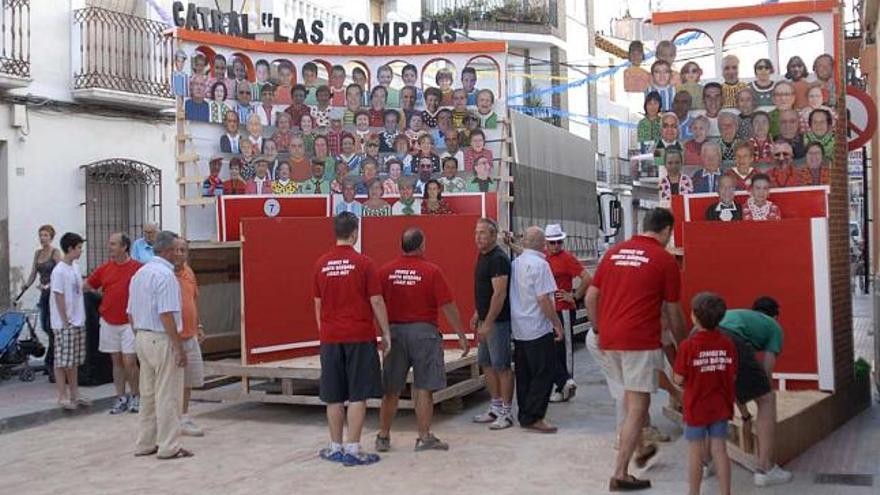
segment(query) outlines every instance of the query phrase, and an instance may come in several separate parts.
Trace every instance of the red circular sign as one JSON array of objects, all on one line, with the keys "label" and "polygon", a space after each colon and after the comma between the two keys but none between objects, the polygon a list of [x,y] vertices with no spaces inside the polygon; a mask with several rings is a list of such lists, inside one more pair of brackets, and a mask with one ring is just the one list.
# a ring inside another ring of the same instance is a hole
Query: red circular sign
[{"label": "red circular sign", "polygon": [[848,151],[860,148],[869,142],[875,133],[877,126],[877,111],[876,106],[872,98],[867,93],[862,90],[852,86],[846,86],[846,93],[847,122],[848,130]]}]

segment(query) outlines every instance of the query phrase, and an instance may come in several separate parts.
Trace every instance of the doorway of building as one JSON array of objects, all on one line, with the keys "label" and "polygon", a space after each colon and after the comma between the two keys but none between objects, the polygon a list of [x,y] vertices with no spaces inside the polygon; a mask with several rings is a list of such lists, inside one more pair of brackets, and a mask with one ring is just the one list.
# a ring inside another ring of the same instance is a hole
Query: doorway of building
[{"label": "doorway of building", "polygon": [[127,233],[133,240],[140,237],[144,224],[148,222],[160,223],[161,215],[161,170],[142,162],[118,158],[99,161],[83,166],[86,182],[86,237],[90,242],[86,242],[86,258],[89,272],[106,260],[106,240],[110,234],[117,232]]}]

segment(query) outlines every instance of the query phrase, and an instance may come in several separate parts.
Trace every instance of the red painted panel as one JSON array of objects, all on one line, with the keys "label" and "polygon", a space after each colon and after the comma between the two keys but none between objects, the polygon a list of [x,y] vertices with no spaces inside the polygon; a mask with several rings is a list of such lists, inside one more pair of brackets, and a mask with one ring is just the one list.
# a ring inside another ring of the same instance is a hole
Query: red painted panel
[{"label": "red painted panel", "polygon": [[329,197],[289,196],[230,196],[220,196],[218,203],[219,227],[218,236],[220,241],[239,241],[240,222],[246,218],[268,218],[264,210],[267,199],[276,199],[281,207],[275,218],[308,217],[327,217]]},{"label": "red painted panel", "polygon": [[[769,199],[780,208],[783,218],[814,218],[827,216],[827,203],[826,199],[827,193],[823,190],[809,190],[805,191],[777,189],[771,191]],[[689,204],[691,221],[704,221],[706,210],[713,204],[718,201],[717,197],[692,197],[687,198]],[[749,194],[740,192],[735,198],[738,203],[743,204],[748,200]]]},{"label": "red painted panel", "polygon": [[242,220],[243,237],[242,244],[243,326],[244,343],[242,355],[245,365],[315,354],[318,347],[257,354],[251,354],[254,348],[318,340],[318,334],[314,314],[312,283],[313,268],[316,260],[334,245],[333,218],[282,218],[266,219],[246,218]]},{"label": "red painted panel", "polygon": [[[821,186],[804,190],[798,188],[794,189],[773,189],[770,195],[770,200],[778,205],[784,218],[808,218],[827,217],[827,190]],[[674,245],[678,248],[682,247],[684,242],[683,222],[685,224],[685,201],[687,201],[690,214],[690,221],[704,221],[706,210],[713,204],[718,201],[718,196],[672,196],[671,209],[676,220],[674,228]],[[741,204],[745,203],[749,196],[747,192],[738,192],[735,200]]]},{"label": "red painted panel", "polygon": [[[781,373],[818,373],[814,296],[811,227],[811,220],[806,217],[772,222],[690,222],[683,226],[685,255],[682,275],[684,308],[689,315],[689,301],[697,292],[710,291],[719,293],[731,308],[750,307],[754,299],[763,295],[774,297],[781,305],[780,323],[784,330],[784,346],[775,371]],[[815,389],[818,384],[814,382],[810,386]]]},{"label": "red painted panel", "polygon": [[[364,218],[361,239],[362,251],[372,258],[379,266],[397,257],[401,252],[400,239],[404,230],[410,227],[420,227],[426,236],[426,258],[440,266],[455,298],[465,329],[474,310],[473,275],[478,254],[474,242],[474,228],[480,215],[450,215],[448,216],[426,216],[375,218]],[[445,333],[453,333],[443,316],[440,316],[441,330]],[[458,344],[454,341],[446,341],[447,347],[454,347]]]}]

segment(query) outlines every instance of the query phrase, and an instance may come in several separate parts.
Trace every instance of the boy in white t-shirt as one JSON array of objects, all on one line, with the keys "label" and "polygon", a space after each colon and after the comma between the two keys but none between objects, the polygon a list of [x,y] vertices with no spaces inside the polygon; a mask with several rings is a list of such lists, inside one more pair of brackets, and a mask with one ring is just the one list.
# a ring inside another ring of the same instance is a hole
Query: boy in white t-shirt
[{"label": "boy in white t-shirt", "polygon": [[60,243],[63,254],[62,262],[56,265],[52,272],[50,280],[50,319],[54,334],[55,354],[54,369],[59,403],[64,409],[73,410],[80,406],[91,406],[90,401],[78,395],[77,368],[84,363],[86,354],[85,313],[83,295],[83,281],[76,261],[81,257],[84,240],[79,234],[67,232],[61,238]]}]

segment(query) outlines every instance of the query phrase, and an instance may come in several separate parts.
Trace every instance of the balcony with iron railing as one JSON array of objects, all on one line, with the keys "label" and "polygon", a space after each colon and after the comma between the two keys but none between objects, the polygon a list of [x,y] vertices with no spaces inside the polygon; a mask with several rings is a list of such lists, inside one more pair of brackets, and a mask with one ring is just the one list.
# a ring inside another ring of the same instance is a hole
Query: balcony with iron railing
[{"label": "balcony with iron railing", "polygon": [[30,0],[2,0],[2,6],[0,6],[0,88],[9,89],[27,86],[30,82]]},{"label": "balcony with iron railing", "polygon": [[565,34],[565,2],[561,0],[422,0],[422,15],[424,20],[448,21],[455,20],[462,29],[484,31],[551,35],[563,39]]},{"label": "balcony with iron railing", "polygon": [[161,22],[95,7],[73,10],[71,36],[73,98],[90,102],[152,110],[158,110],[173,107],[174,103],[170,82],[173,58],[173,39],[164,33],[169,26]]},{"label": "balcony with iron railing", "polygon": [[599,153],[596,160],[596,179],[597,183],[601,183],[605,185],[609,185],[608,161],[605,155]]}]

